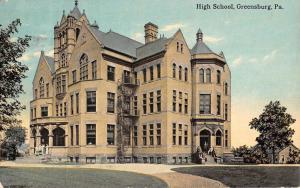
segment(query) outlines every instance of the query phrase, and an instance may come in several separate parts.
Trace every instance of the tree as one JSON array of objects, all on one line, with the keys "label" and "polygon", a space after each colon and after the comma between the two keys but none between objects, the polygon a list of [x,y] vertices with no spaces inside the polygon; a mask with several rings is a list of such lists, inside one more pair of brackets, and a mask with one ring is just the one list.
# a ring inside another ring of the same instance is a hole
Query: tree
[{"label": "tree", "polygon": [[260,114],[258,118],[254,118],[249,124],[251,129],[256,129],[260,134],[256,139],[258,145],[264,152],[271,151],[272,155],[272,163],[275,163],[275,152],[284,148],[292,143],[292,137],[295,131],[289,126],[296,121],[290,114],[286,113],[287,107],[281,106],[279,101],[271,102],[267,105],[266,105],[264,110],[262,114]]},{"label": "tree", "polygon": [[29,42],[32,37],[25,35],[24,39],[19,37],[16,41],[12,40],[14,34],[19,32],[18,31],[17,27],[21,25],[20,19],[16,19],[4,29],[0,24],[0,131],[6,129],[11,126],[18,125],[22,122],[15,117],[25,108],[18,99],[20,94],[24,93],[22,82],[22,80],[26,77],[25,73],[28,69],[28,67],[20,62],[18,60],[29,46]]},{"label": "tree", "polygon": [[19,147],[25,142],[25,130],[23,127],[19,126],[13,126],[6,129],[5,134],[5,139],[1,146],[5,152],[7,157],[11,160],[14,160],[18,154],[17,149]]}]

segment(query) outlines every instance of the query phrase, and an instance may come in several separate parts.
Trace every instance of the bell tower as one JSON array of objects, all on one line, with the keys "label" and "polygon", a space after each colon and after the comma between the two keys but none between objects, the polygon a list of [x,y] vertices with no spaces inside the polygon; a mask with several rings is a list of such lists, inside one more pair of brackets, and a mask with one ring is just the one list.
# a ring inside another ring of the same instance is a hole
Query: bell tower
[{"label": "bell tower", "polygon": [[67,16],[64,10],[63,13],[60,23],[58,21],[57,23],[54,27],[54,52],[55,70],[62,68],[68,67],[70,57],[73,50],[75,46],[78,36],[79,36],[82,23],[81,23],[80,19],[83,15],[80,11],[78,7],[78,0],[75,0],[75,5],[68,15]]}]

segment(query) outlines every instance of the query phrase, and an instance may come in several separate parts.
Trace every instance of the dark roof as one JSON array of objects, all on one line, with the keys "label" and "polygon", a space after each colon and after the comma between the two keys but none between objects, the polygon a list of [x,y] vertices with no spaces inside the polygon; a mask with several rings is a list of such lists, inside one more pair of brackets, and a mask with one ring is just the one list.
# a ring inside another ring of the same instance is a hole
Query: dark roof
[{"label": "dark roof", "polygon": [[48,56],[44,56],[46,61],[47,61],[48,64],[52,73],[56,72],[55,71],[54,59],[52,57]]},{"label": "dark roof", "polygon": [[202,41],[197,41],[197,42],[191,50],[191,54],[193,55],[198,54],[202,54],[213,53],[213,51]]},{"label": "dark roof", "polygon": [[106,33],[101,31],[94,27],[89,26],[90,29],[101,43],[106,47],[113,50],[117,51],[130,56],[132,57],[136,57],[136,49],[141,46],[143,45],[143,44],[139,42],[122,35],[114,32],[112,31],[110,31]]},{"label": "dark roof", "polygon": [[137,60],[139,60],[149,56],[153,55],[162,51],[165,50],[165,46],[169,41],[171,39],[165,38],[164,37],[159,39],[158,39],[152,42],[146,44],[138,48],[136,52],[137,52]]},{"label": "dark roof", "polygon": [[71,12],[70,11],[69,16],[71,16],[77,19],[79,19],[82,15],[80,12],[80,11],[76,5]]}]

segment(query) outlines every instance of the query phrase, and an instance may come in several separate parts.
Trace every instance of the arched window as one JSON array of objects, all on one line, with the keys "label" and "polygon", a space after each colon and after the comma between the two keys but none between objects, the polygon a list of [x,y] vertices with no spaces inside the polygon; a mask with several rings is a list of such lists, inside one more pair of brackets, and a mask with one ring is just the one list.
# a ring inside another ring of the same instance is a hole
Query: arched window
[{"label": "arched window", "polygon": [[217,70],[217,84],[220,84],[221,82],[221,71],[219,70]]},{"label": "arched window", "polygon": [[225,92],[224,90],[226,96],[227,94],[228,96],[228,85],[229,84],[225,83],[225,89],[224,87]]},{"label": "arched window", "polygon": [[88,56],[85,54],[83,54],[80,59],[80,80],[87,80],[88,78]]},{"label": "arched window", "polygon": [[176,64],[174,62],[173,67],[173,78],[176,78]]},{"label": "arched window", "polygon": [[188,68],[185,68],[184,74],[185,80],[186,81],[188,81]]},{"label": "arched window", "polygon": [[219,129],[216,133],[216,144],[217,146],[221,146],[222,134],[220,130]]},{"label": "arched window", "polygon": [[41,136],[41,140],[40,144],[45,146],[46,144],[48,147],[49,143],[49,131],[47,129],[43,128],[42,128],[40,132]]},{"label": "arched window", "polygon": [[211,83],[211,71],[208,67],[208,69],[206,69],[206,83]]},{"label": "arched window", "polygon": [[183,79],[182,78],[182,66],[179,66],[179,80]]},{"label": "arched window", "polygon": [[204,69],[200,69],[200,83],[204,83]]},{"label": "arched window", "polygon": [[41,77],[39,82],[40,94],[40,98],[44,98],[44,81],[43,77]]},{"label": "arched window", "polygon": [[62,128],[58,127],[57,129],[56,127],[53,131],[53,146],[65,146],[65,132]]},{"label": "arched window", "polygon": [[76,28],[76,41],[77,41],[80,33],[80,29],[78,28]]}]

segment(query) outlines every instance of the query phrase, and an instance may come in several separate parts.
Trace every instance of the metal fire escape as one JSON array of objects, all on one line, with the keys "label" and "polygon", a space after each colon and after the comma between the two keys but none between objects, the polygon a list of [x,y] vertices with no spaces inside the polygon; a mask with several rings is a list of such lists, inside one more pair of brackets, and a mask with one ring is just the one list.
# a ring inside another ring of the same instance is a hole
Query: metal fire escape
[{"label": "metal fire escape", "polygon": [[[133,129],[139,116],[137,105],[137,99],[135,95],[139,82],[135,74],[125,70],[122,76],[122,80],[118,82],[117,101],[117,163],[124,163],[125,151],[126,153],[127,149],[135,144],[131,142],[133,133]],[[132,155],[134,155],[133,150],[132,146]]]}]

